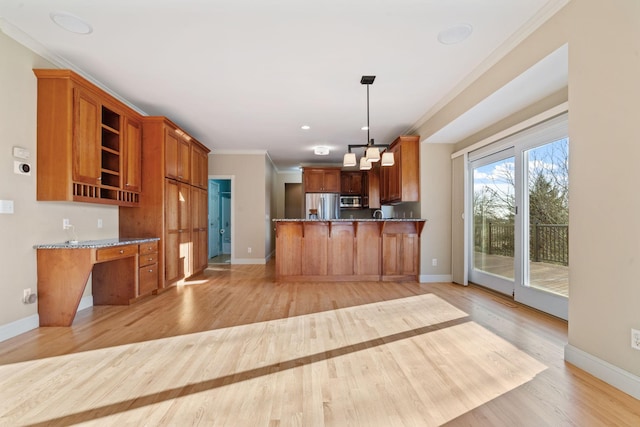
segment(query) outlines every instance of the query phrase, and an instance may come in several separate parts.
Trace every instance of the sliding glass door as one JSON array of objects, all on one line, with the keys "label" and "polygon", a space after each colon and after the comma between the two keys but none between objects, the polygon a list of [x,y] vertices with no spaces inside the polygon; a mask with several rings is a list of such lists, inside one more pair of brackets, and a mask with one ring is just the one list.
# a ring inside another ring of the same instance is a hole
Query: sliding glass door
[{"label": "sliding glass door", "polygon": [[568,165],[569,143],[566,137],[540,145],[524,145],[520,152],[523,168],[523,196],[521,201],[523,214],[520,219],[522,223],[523,247],[523,263],[522,276],[514,290],[516,300],[563,318],[567,318],[569,290],[569,246]]},{"label": "sliding glass door", "polygon": [[567,121],[565,115],[509,138],[494,148],[488,147],[470,157],[470,197],[469,204],[472,214],[469,233],[469,279],[473,282],[505,294],[513,295],[515,300],[565,319],[568,315],[569,273],[568,172],[569,142],[567,136]]},{"label": "sliding glass door", "polygon": [[472,171],[471,175],[473,226],[472,225],[473,247],[471,254],[471,269],[469,277],[472,282],[481,284],[502,293],[513,294],[515,271],[515,255],[514,250],[516,246],[514,229],[515,219],[515,188],[514,173],[515,159],[511,148],[479,159],[471,164]]}]

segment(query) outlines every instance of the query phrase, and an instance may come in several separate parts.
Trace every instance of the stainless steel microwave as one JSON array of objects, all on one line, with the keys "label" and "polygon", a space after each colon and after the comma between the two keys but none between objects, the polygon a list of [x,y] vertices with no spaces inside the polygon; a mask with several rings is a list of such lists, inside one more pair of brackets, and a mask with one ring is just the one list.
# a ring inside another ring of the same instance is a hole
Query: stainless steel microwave
[{"label": "stainless steel microwave", "polygon": [[340,207],[343,208],[361,208],[362,206],[362,197],[360,196],[340,196]]}]

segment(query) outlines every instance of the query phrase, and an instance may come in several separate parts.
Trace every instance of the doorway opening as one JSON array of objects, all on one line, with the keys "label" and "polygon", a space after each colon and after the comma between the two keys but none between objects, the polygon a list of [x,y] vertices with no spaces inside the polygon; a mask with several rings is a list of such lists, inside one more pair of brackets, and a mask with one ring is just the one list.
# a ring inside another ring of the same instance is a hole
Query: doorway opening
[{"label": "doorway opening", "polygon": [[209,264],[231,264],[232,246],[232,226],[231,203],[232,190],[231,189],[231,179],[209,179]]},{"label": "doorway opening", "polygon": [[302,188],[302,183],[285,183],[285,219],[296,219],[305,218],[304,211],[304,204]]}]

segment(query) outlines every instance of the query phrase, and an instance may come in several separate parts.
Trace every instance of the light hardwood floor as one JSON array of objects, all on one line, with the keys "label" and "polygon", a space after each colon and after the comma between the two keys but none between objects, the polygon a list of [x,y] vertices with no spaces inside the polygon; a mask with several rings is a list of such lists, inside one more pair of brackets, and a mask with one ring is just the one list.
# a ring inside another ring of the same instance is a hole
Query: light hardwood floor
[{"label": "light hardwood floor", "polygon": [[71,328],[40,328],[0,344],[0,426],[35,425],[74,425],[333,426],[640,426],[640,402],[563,361],[563,349],[567,339],[566,323],[479,288],[445,284],[389,283],[274,283],[273,263],[263,266],[213,266],[200,278],[129,307],[94,307],[80,312]]}]

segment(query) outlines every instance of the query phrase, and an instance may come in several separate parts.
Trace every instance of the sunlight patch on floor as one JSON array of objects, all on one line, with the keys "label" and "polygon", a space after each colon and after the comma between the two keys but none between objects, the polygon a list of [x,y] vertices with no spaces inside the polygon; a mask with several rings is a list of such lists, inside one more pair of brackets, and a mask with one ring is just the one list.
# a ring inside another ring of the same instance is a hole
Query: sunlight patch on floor
[{"label": "sunlight patch on floor", "polygon": [[547,367],[471,320],[465,313],[435,295],[429,294],[281,319],[8,365],[0,366],[0,424],[14,425],[41,422],[103,424],[135,423],[184,425],[199,422],[208,425],[267,425],[271,422],[283,425],[393,425],[401,421],[406,425],[439,425],[527,382]]}]

